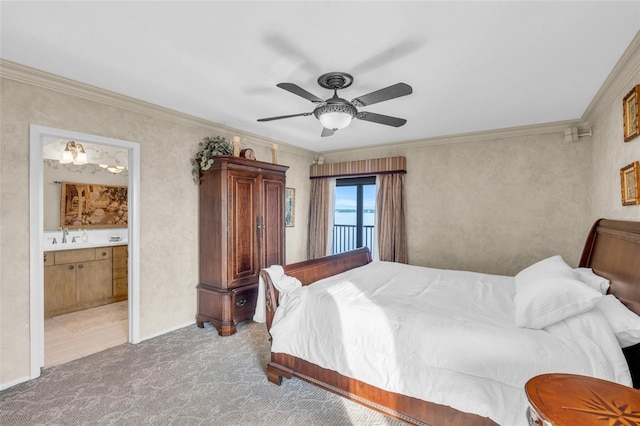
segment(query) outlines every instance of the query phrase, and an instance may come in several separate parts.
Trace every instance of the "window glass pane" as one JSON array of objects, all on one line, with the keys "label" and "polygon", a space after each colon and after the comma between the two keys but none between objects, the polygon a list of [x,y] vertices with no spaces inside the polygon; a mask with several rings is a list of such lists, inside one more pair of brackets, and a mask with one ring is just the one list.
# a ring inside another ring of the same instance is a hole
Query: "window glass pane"
[{"label": "window glass pane", "polygon": [[375,226],[375,216],[376,194],[376,185],[363,185],[363,226]]},{"label": "window glass pane", "polygon": [[341,179],[336,182],[332,253],[339,253],[360,247],[365,246],[372,250],[375,222],[375,214],[376,194],[375,178],[351,178]]},{"label": "window glass pane", "polygon": [[357,186],[337,186],[335,192],[335,204],[334,225],[351,225],[355,226],[357,222]]}]

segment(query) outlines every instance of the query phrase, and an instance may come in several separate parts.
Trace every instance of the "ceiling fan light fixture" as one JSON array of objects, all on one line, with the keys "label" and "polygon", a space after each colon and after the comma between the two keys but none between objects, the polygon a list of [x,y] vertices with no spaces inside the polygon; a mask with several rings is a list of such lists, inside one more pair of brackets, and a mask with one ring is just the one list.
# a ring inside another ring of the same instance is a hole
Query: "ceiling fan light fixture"
[{"label": "ceiling fan light fixture", "polygon": [[343,72],[332,72],[321,75],[318,79],[318,84],[323,88],[333,90],[334,94],[331,98],[324,100],[293,83],[280,83],[276,86],[312,102],[318,104],[313,111],[258,119],[259,122],[265,122],[296,117],[314,115],[320,122],[323,127],[321,137],[332,136],[336,131],[348,127],[354,118],[370,122],[396,127],[400,127],[406,123],[405,119],[364,111],[359,113],[357,108],[366,106],[408,95],[413,92],[412,87],[405,83],[398,83],[358,97],[348,101],[338,96],[338,90],[349,87],[353,82],[353,76]]},{"label": "ceiling fan light fixture", "polygon": [[314,114],[324,128],[334,130],[340,130],[346,128],[351,122],[353,118],[357,113],[356,108],[349,104],[326,104],[318,107],[314,110]]}]

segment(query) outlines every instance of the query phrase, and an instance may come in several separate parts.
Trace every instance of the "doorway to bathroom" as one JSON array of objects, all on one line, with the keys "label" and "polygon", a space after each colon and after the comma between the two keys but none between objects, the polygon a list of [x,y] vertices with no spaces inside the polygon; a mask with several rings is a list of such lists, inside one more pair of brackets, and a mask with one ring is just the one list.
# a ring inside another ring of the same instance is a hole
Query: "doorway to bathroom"
[{"label": "doorway to bathroom", "polygon": [[38,377],[41,369],[82,357],[125,342],[139,343],[139,213],[139,145],[132,142],[35,125],[30,125],[31,153],[31,292],[31,378]]}]

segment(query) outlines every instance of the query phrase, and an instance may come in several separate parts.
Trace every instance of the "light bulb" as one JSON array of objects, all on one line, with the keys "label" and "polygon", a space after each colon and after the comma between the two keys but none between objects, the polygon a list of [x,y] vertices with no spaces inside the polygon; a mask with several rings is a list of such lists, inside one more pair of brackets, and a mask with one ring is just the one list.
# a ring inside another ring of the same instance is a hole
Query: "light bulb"
[{"label": "light bulb", "polygon": [[82,165],[87,164],[88,160],[87,158],[87,154],[84,152],[78,152],[75,160],[73,163],[76,165]]},{"label": "light bulb", "polygon": [[65,150],[64,152],[63,150],[62,158],[60,161],[61,164],[65,164],[72,163],[73,161],[73,155],[71,151],[69,150]]}]

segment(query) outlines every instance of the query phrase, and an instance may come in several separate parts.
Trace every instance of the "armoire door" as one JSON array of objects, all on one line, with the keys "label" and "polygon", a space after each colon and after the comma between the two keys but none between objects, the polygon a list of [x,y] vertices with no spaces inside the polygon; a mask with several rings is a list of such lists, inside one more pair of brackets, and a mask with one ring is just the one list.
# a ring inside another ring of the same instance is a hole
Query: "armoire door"
[{"label": "armoire door", "polygon": [[229,193],[228,244],[228,256],[229,262],[228,266],[229,288],[240,286],[252,282],[257,282],[260,270],[260,263],[257,233],[258,229],[259,207],[259,175],[247,173],[234,173],[229,174]]}]

